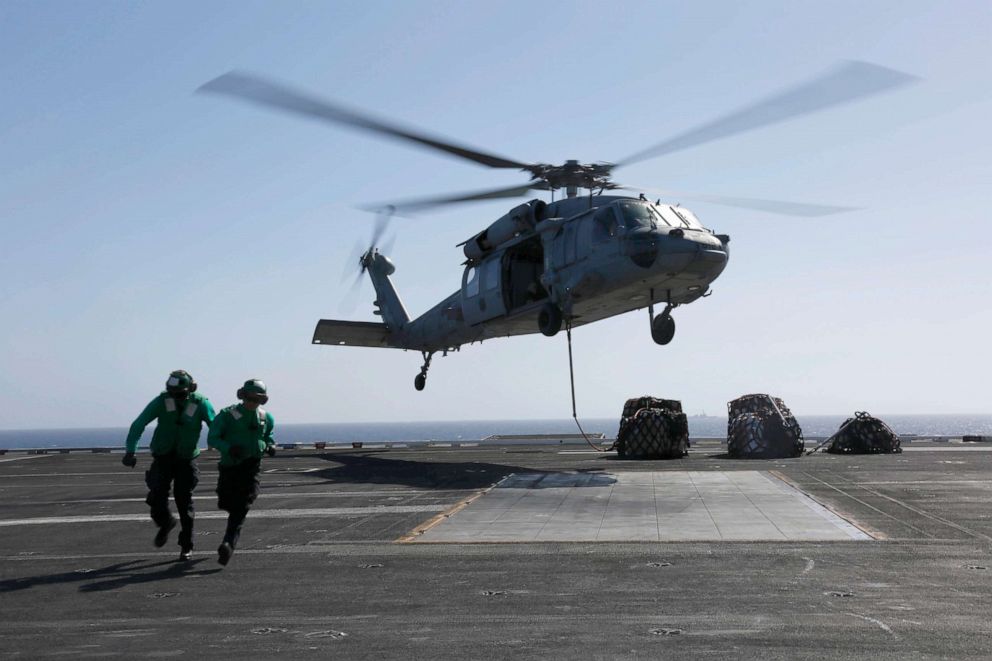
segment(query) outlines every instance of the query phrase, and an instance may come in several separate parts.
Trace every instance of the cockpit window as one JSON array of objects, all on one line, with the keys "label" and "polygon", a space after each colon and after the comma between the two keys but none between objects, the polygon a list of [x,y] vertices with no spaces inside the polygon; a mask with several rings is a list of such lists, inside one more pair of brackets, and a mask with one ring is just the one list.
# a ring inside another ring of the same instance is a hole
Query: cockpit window
[{"label": "cockpit window", "polygon": [[620,201],[619,206],[627,229],[648,228],[655,228],[657,221],[649,206],[644,203],[636,201]]},{"label": "cockpit window", "polygon": [[677,217],[673,219],[666,218],[659,207],[655,206],[651,206],[650,209],[656,217],[659,226],[673,226],[682,227],[681,223]]},{"label": "cockpit window", "polygon": [[593,219],[593,241],[597,243],[602,243],[607,241],[612,237],[616,235],[617,223],[612,205],[604,207],[597,211]]},{"label": "cockpit window", "polygon": [[704,229],[702,225],[692,212],[688,209],[666,205],[661,205],[655,208],[668,222],[671,226],[683,228],[699,230]]},{"label": "cockpit window", "polygon": [[472,265],[468,270],[466,277],[466,282],[464,290],[467,297],[472,297],[478,295],[479,291],[480,280],[479,273],[479,269]]}]

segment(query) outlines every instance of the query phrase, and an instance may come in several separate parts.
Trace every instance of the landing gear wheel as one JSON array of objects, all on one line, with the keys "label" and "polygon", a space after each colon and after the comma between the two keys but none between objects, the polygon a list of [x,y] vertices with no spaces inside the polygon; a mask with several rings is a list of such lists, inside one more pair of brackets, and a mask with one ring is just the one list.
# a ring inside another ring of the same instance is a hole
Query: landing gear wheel
[{"label": "landing gear wheel", "polygon": [[666,345],[672,341],[675,333],[675,323],[673,318],[667,314],[663,314],[654,318],[651,323],[651,335],[654,342],[660,345]]},{"label": "landing gear wheel", "polygon": [[422,355],[424,359],[424,363],[419,374],[415,378],[414,384],[417,391],[421,391],[425,389],[427,375],[431,362],[434,351],[421,351]]},{"label": "landing gear wheel", "polygon": [[562,324],[562,315],[557,306],[549,302],[541,310],[539,314],[538,323],[541,333],[549,337],[556,335],[560,331]]}]

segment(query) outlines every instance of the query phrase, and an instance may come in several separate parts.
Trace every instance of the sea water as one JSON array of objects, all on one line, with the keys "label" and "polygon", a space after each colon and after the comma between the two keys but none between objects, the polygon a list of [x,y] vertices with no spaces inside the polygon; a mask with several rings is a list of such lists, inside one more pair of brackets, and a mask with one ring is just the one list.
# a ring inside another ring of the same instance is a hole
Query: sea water
[{"label": "sea water", "polygon": [[[360,442],[462,442],[479,441],[494,435],[536,435],[577,434],[578,430],[573,419],[548,419],[544,420],[504,420],[405,422],[371,422],[292,424],[277,424],[274,435],[278,443],[302,443],[325,442],[334,444]],[[106,428],[35,430],[0,430],[0,449],[123,447],[127,432],[127,427]],[[932,437],[959,437],[965,434],[992,435],[992,415],[893,415],[877,415],[899,434]],[[835,432],[849,415],[798,415],[798,420],[807,438],[826,437]],[[690,438],[726,438],[727,418],[718,416],[688,416]],[[617,433],[619,419],[580,419],[583,428],[588,434],[599,433],[611,438]],[[150,440],[154,425],[149,425],[139,444],[145,448]],[[200,446],[205,446],[205,431]]]}]

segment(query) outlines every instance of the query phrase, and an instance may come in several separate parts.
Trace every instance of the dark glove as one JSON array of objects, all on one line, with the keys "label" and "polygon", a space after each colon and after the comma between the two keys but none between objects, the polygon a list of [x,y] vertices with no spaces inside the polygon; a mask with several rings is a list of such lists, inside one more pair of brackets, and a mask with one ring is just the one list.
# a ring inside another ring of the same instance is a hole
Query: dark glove
[{"label": "dark glove", "polygon": [[122,458],[121,463],[125,466],[133,469],[136,465],[137,461],[135,454],[131,452],[126,452]]},{"label": "dark glove", "polygon": [[268,445],[265,450],[266,454],[270,457],[274,457],[276,454],[276,449],[275,445]]},{"label": "dark glove", "polygon": [[228,453],[231,458],[237,459],[241,458],[242,454],[242,447],[235,445],[229,447]]}]

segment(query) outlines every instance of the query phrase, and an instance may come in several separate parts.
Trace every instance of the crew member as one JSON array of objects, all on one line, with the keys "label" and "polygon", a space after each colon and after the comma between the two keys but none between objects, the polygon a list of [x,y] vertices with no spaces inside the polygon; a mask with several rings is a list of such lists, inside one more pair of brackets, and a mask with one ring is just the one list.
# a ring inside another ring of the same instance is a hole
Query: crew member
[{"label": "crew member", "polygon": [[217,487],[218,507],[229,513],[225,536],[218,550],[218,563],[227,565],[234,552],[248,511],[258,495],[260,486],[259,482],[260,464],[263,453],[275,456],[275,443],[272,436],[274,417],[260,407],[268,401],[266,385],[260,379],[250,379],[236,392],[241,403],[227,407],[219,413],[210,428],[207,445],[220,451],[219,474]]},{"label": "crew member", "polygon": [[143,431],[152,420],[158,421],[149,447],[154,458],[144,477],[149,490],[146,500],[152,519],[158,527],[153,544],[160,548],[166,543],[169,533],[176,525],[176,518],[170,513],[168,500],[171,486],[174,482],[174,498],[181,522],[181,531],[179,536],[180,560],[189,560],[193,546],[194,505],[192,495],[200,477],[195,458],[199,455],[198,443],[203,423],[211,425],[215,414],[211,402],[204,396],[196,392],[197,384],[191,375],[182,369],[170,373],[166,385],[166,389],[150,402],[132,424],[127,437],[123,465],[133,468],[138,463],[134,454]]}]

